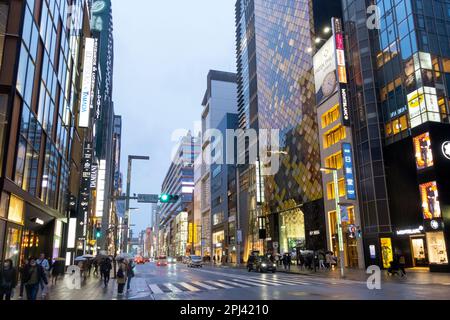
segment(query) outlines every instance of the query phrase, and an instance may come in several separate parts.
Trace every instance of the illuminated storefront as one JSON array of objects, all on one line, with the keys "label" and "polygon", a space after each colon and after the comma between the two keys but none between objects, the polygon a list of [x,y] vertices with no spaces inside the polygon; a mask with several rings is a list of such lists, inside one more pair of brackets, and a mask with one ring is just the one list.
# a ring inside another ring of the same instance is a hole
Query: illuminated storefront
[{"label": "illuminated storefront", "polygon": [[291,253],[296,251],[297,248],[306,249],[306,237],[305,226],[304,213],[299,209],[295,209],[279,214],[280,236],[280,251],[279,253],[283,254],[289,252]]}]

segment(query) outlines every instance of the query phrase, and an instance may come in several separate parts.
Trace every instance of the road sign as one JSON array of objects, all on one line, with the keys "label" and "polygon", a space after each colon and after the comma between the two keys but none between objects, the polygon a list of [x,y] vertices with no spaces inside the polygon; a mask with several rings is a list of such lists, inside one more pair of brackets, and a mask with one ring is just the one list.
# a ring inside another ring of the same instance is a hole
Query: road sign
[{"label": "road sign", "polygon": [[137,198],[138,203],[158,203],[159,201],[159,195],[155,194],[138,194],[138,200]]}]

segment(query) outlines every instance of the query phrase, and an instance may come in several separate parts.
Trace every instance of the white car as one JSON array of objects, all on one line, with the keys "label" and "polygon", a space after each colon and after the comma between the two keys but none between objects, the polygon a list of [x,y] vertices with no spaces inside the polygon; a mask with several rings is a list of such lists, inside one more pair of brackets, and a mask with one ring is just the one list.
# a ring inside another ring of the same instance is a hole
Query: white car
[{"label": "white car", "polygon": [[198,256],[190,256],[187,265],[189,267],[198,267],[202,268],[203,266],[203,264],[202,257]]},{"label": "white car", "polygon": [[172,257],[168,257],[167,259],[167,263],[170,264],[176,264],[176,259]]}]

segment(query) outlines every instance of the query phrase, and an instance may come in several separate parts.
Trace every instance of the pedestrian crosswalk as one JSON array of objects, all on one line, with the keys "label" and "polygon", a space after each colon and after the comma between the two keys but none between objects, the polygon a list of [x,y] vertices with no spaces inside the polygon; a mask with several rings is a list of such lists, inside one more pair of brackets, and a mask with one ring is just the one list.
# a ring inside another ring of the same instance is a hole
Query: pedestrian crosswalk
[{"label": "pedestrian crosswalk", "polygon": [[214,290],[226,290],[247,288],[256,287],[270,287],[289,286],[308,285],[312,285],[312,283],[303,281],[299,279],[291,277],[282,277],[278,276],[274,277],[246,277],[238,275],[233,275],[226,279],[208,280],[184,281],[168,283],[152,283],[147,285],[153,295],[170,294],[191,293]]}]

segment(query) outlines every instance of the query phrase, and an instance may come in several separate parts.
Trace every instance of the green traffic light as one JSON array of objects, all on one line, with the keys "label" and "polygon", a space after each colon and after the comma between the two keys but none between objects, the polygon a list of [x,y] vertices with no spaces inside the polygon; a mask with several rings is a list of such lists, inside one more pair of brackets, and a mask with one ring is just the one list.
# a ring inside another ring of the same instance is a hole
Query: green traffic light
[{"label": "green traffic light", "polygon": [[169,195],[165,194],[162,194],[160,197],[161,202],[168,202],[169,200]]},{"label": "green traffic light", "polygon": [[96,234],[96,238],[100,238],[101,236],[101,232],[97,232]]}]

